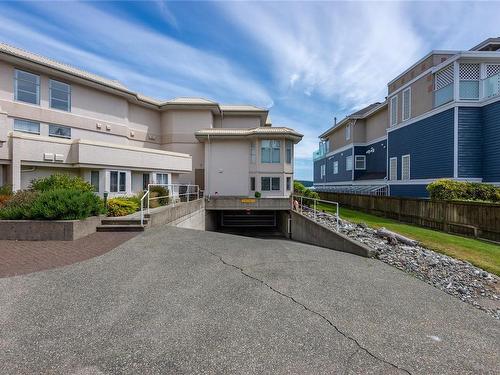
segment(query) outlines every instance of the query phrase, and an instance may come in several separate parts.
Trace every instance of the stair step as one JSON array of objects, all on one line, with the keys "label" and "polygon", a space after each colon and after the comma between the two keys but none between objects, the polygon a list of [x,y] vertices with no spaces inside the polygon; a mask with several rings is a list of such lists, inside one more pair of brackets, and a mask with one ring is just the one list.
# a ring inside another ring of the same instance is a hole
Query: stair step
[{"label": "stair step", "polygon": [[140,232],[144,231],[144,227],[140,225],[99,225],[101,226],[97,226],[96,231],[99,232]]},{"label": "stair step", "polygon": [[[106,219],[102,219],[101,222],[102,225],[140,225],[142,220],[138,219],[118,219],[108,218]],[[146,220],[144,220],[144,224],[146,224],[149,222]]]}]

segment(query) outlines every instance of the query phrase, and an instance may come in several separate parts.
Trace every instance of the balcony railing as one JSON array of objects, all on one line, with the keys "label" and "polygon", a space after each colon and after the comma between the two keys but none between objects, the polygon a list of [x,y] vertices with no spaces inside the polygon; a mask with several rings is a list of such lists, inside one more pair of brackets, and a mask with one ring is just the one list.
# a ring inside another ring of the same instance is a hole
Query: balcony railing
[{"label": "balcony railing", "polygon": [[313,152],[313,161],[315,161],[322,158],[326,155],[325,151],[321,149],[319,149]]},{"label": "balcony railing", "polygon": [[[460,100],[469,100],[474,101],[491,98],[500,95],[500,74],[495,75],[482,80],[463,80],[459,81],[458,94]],[[437,107],[452,101],[454,98],[454,84],[449,84],[449,85],[434,91],[434,107]]]}]

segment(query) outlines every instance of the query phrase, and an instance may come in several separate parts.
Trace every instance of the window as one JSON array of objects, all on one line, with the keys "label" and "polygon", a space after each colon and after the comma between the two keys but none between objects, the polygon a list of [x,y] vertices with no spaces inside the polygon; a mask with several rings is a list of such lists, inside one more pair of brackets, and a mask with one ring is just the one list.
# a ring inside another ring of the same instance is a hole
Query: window
[{"label": "window", "polygon": [[292,153],[293,145],[291,141],[286,141],[286,163],[291,164],[292,160]]},{"label": "window", "polygon": [[411,87],[405,89],[402,94],[402,119],[403,121],[408,120],[411,116]]},{"label": "window", "polygon": [[410,155],[403,155],[402,158],[402,164],[401,169],[402,167],[401,174],[401,179],[404,180],[410,180]]},{"label": "window", "polygon": [[473,99],[477,100],[479,97],[479,90],[480,68],[480,64],[466,63],[461,63],[459,66],[459,76],[460,80],[459,85],[459,95],[460,99]]},{"label": "window", "polygon": [[390,99],[390,125],[393,126],[397,124],[398,110],[397,105],[398,107],[398,100],[397,96],[398,95],[394,96]]},{"label": "window", "polygon": [[69,112],[71,109],[71,86],[65,83],[53,80],[49,80],[49,89],[50,107],[52,108]]},{"label": "window", "polygon": [[147,190],[150,183],[150,174],[148,173],[144,173],[142,176],[142,186],[143,190]]},{"label": "window", "polygon": [[350,139],[351,137],[351,124],[347,124],[349,125],[346,125],[345,132],[345,139],[346,141]]},{"label": "window", "polygon": [[157,173],[156,176],[156,183],[159,184],[168,185],[168,174],[162,173]]},{"label": "window", "polygon": [[15,69],[15,100],[33,104],[39,104],[40,92],[40,76],[27,72]]},{"label": "window", "polygon": [[36,122],[28,121],[26,120],[14,119],[14,130],[17,131],[36,134],[40,134],[40,124]]},{"label": "window", "polygon": [[57,125],[50,124],[49,127],[49,136],[64,138],[71,138],[71,128],[69,127]]},{"label": "window", "polygon": [[362,155],[356,155],[355,158],[355,169],[358,170],[365,170],[366,168],[366,156]]},{"label": "window", "polygon": [[352,156],[348,156],[347,158],[346,156],[346,171],[352,171],[353,167],[353,160]]},{"label": "window", "polygon": [[286,180],[286,190],[289,191],[291,190],[291,177],[287,177]]},{"label": "window", "polygon": [[256,162],[256,146],[255,142],[251,142],[250,147],[250,160],[252,164],[255,164]]},{"label": "window", "polygon": [[390,159],[390,165],[389,176],[389,180],[397,180],[397,158],[395,157],[391,158]]},{"label": "window", "polygon": [[320,166],[320,177],[322,180],[325,175],[326,173],[326,165],[324,164]]},{"label": "window", "polygon": [[261,163],[280,163],[280,146],[281,142],[276,140],[261,140]]},{"label": "window", "polygon": [[256,189],[256,182],[255,177],[250,177],[250,189],[251,191],[255,191]]},{"label": "window", "polygon": [[338,174],[338,161],[334,161],[333,166],[333,172],[334,174]]},{"label": "window", "polygon": [[278,177],[261,177],[261,187],[262,191],[271,191],[271,190],[275,191],[280,190],[280,178]]},{"label": "window", "polygon": [[99,171],[91,171],[91,184],[93,187],[95,192],[99,192],[100,178],[99,173],[100,175]]},{"label": "window", "polygon": [[126,190],[126,173],[124,172],[112,171],[110,173],[110,192],[125,192]]}]

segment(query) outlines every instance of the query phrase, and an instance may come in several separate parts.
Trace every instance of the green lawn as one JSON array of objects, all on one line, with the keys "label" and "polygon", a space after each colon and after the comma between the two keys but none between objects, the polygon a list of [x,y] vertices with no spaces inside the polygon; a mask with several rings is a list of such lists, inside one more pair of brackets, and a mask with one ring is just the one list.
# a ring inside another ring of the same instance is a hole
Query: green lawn
[{"label": "green lawn", "polygon": [[[345,208],[340,208],[340,217],[349,221],[356,223],[364,222],[369,226],[376,229],[383,227],[418,241],[425,247],[450,256],[467,261],[490,272],[500,276],[500,246],[495,244],[470,238],[450,234],[403,223],[393,220]],[[328,205],[318,203],[318,209],[335,213],[335,209]]]}]

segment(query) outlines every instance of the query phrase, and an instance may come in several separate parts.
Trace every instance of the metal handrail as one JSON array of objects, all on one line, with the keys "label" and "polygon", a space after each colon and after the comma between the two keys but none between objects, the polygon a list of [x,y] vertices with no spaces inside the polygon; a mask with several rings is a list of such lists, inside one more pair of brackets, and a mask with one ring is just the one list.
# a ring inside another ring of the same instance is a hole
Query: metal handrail
[{"label": "metal handrail", "polygon": [[[196,200],[200,199],[200,192],[199,185],[185,184],[160,184],[155,183],[151,184],[148,184],[147,189],[141,198],[141,226],[144,226],[145,209],[149,215],[150,211],[150,201],[152,200],[168,198],[168,202],[166,206],[170,205],[170,201],[173,207],[176,203],[176,202],[181,200],[181,196],[187,196],[187,202],[190,202],[190,195],[196,195]],[[159,186],[163,187],[167,190],[169,194],[164,196],[151,197],[151,187],[155,186]],[[186,193],[180,193],[181,188],[186,188]],[[147,203],[146,208],[144,203],[145,201]],[[191,191],[193,187],[195,191]],[[176,190],[176,186],[177,188],[177,193]]]},{"label": "metal handrail", "polygon": [[[320,212],[316,209],[317,207],[317,202],[322,202],[330,204],[336,207],[335,219],[336,223],[336,230],[339,231],[339,204],[340,203],[321,199],[312,198],[304,196],[292,194],[290,197],[291,199],[291,205],[292,211],[298,211],[302,216],[303,212],[303,200],[313,200],[313,220],[317,222],[317,212]],[[300,199],[300,204],[299,202],[296,198]],[[294,203],[297,202],[297,205]]]}]

